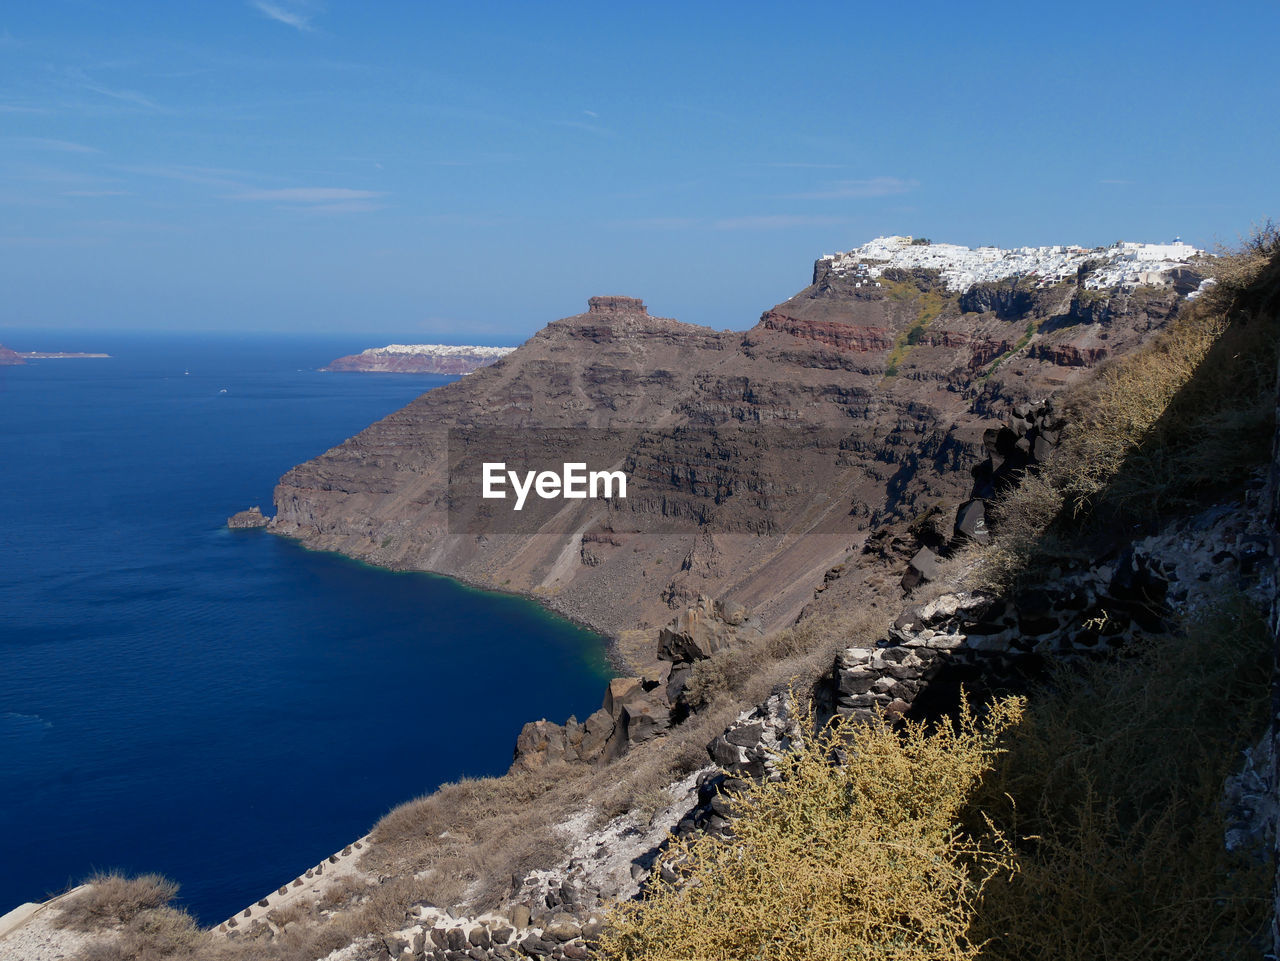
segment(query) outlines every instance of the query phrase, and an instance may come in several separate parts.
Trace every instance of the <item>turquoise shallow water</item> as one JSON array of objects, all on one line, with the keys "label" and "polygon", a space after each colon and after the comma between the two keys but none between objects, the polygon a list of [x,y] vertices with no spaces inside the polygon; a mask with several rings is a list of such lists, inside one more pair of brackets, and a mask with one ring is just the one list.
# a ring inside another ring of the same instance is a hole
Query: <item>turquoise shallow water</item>
[{"label": "turquoise shallow water", "polygon": [[447,377],[316,373],[315,367],[358,346],[347,340],[29,333],[2,331],[0,341],[20,349],[106,350],[113,360],[49,361],[0,370],[0,517],[5,518],[0,570],[0,911],[60,889],[96,869],[163,872],[182,883],[182,898],[205,922],[219,920],[358,836],[391,807],[456,777],[505,771],[521,723],[538,717],[585,716],[598,707],[608,667],[602,640],[524,600],[467,589],[445,578],[382,571],[257,531],[233,532],[223,527],[226,515],[255,503],[268,510],[274,481],[288,468],[334,445]]}]

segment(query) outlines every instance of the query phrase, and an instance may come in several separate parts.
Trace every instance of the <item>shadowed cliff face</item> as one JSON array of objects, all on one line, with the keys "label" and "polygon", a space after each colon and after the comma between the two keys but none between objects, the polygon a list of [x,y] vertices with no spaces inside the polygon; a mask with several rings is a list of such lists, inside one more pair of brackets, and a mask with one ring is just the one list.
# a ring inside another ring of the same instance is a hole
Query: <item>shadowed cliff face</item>
[{"label": "shadowed cliff face", "polygon": [[[1104,295],[1068,284],[949,293],[927,272],[887,276],[879,288],[826,277],[772,310],[747,332],[721,332],[648,315],[640,301],[622,297],[592,298],[589,312],[551,323],[503,361],[427,394],[327,453],[288,472],[277,487],[274,531],[385,566],[436,571],[500,589],[525,592],[608,633],[659,627],[701,594],[741,601],[758,613],[767,629],[793,620],[829,568],[860,548],[870,528],[965,496],[989,418],[1004,415],[1008,403],[1045,398],[1106,358],[1139,344],[1166,322],[1181,296],[1170,288]],[[449,486],[449,430],[465,429],[512,437],[511,429],[563,428],[580,431],[581,445],[561,444],[566,458],[625,469],[645,477],[642,495],[620,500],[557,501],[539,505],[539,524],[520,533],[459,524]]]}]

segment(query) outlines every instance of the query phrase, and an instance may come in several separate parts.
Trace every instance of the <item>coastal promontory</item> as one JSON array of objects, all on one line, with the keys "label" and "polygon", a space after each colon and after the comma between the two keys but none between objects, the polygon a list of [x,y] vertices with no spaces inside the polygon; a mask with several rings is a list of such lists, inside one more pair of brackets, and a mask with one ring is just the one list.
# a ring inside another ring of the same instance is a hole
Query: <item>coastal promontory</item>
[{"label": "coastal promontory", "polygon": [[110,359],[110,354],[98,352],[29,351],[25,352],[18,352],[0,344],[0,366],[13,366],[25,364],[29,360],[64,359]]},{"label": "coastal promontory", "polygon": [[382,373],[422,373],[452,375],[463,375],[496,363],[516,348],[501,347],[424,344],[414,345],[392,344],[384,347],[367,349],[359,353],[338,358],[321,370],[328,371],[348,371]]},{"label": "coastal promontory", "polygon": [[[592,297],[585,313],[552,322],[499,364],[430,392],[345,443],[284,475],[277,489],[273,531],[387,567],[433,571],[531,596],[608,634],[655,629],[701,595],[750,601],[768,629],[791,623],[813,600],[810,580],[862,547],[871,529],[966,494],[992,412],[1054,395],[1106,360],[1136,348],[1166,325],[1208,277],[1203,253],[1185,244],[1118,244],[1107,247],[970,248],[893,236],[816,262],[811,284],[742,331],[719,331],[653,315],[634,297]],[[478,437],[504,456],[545,430],[568,431],[562,459],[623,469],[645,487],[611,503],[589,500],[521,511],[518,529],[475,523],[450,485],[450,435]]]}]

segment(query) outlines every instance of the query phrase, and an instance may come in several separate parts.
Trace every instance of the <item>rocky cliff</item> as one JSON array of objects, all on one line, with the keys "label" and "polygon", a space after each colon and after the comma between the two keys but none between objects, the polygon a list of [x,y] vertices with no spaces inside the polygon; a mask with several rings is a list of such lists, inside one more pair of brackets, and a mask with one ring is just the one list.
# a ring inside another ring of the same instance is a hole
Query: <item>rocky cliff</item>
[{"label": "rocky cliff", "polygon": [[386,373],[424,373],[454,375],[468,374],[482,367],[495,363],[515,348],[507,347],[460,346],[431,344],[418,345],[393,344],[380,348],[369,348],[358,354],[343,356],[331,362],[323,371],[348,371]]},{"label": "rocky cliff", "polygon": [[[464,380],[432,391],[341,445],[287,473],[277,488],[273,531],[389,567],[431,570],[536,598],[616,637],[631,628],[649,629],[644,642],[620,651],[640,671],[651,662],[655,630],[702,595],[748,602],[766,629],[789,623],[812,598],[812,584],[864,543],[871,528],[966,496],[973,484],[967,467],[981,458],[985,419],[1013,403],[1042,399],[1159,331],[1199,283],[1199,253],[1181,245],[1158,264],[1140,244],[1114,248],[1112,258],[1074,248],[1030,248],[1002,265],[959,276],[954,266],[992,255],[943,245],[922,263],[919,244],[893,237],[887,249],[818,260],[812,285],[768,311],[746,332],[721,332],[650,315],[639,299],[592,297],[588,312],[551,323],[510,355]],[[449,487],[450,441],[463,431],[515,437],[550,427],[569,432],[557,443],[573,459],[622,467],[644,481],[643,497],[556,503],[517,530],[459,520],[458,491]]]},{"label": "rocky cliff", "polygon": [[0,344],[0,366],[7,366],[20,365],[25,363],[25,359],[18,353]]},{"label": "rocky cliff", "polygon": [[[678,839],[730,833],[755,782],[779,777],[784,754],[811,741],[814,720],[947,716],[962,700],[1024,690],[1045,712],[1006,742],[1034,772],[1030,789],[1007,777],[993,778],[996,807],[1037,885],[1021,910],[988,923],[1027,922],[1023,944],[1131,944],[1201,948],[1229,884],[1250,881],[1250,913],[1221,931],[1242,945],[1259,934],[1257,885],[1239,859],[1275,837],[1274,756],[1255,742],[1269,633],[1248,612],[1275,594],[1276,455],[1254,441],[1272,428],[1278,256],[1261,283],[1233,281],[1229,260],[1218,296],[1182,313],[1179,267],[1104,291],[1055,279],[987,277],[952,291],[945,275],[875,263],[879,280],[840,294],[820,260],[815,284],[743,334],[722,334],[651,317],[638,300],[593,297],[588,313],[552,324],[496,370],[430,394],[284,479],[275,525],[319,543],[361,549],[363,516],[394,537],[394,517],[435,521],[444,563],[561,548],[565,598],[580,598],[594,571],[613,571],[626,602],[623,555],[648,549],[651,572],[669,539],[693,528],[700,583],[773,571],[831,536],[860,538],[862,548],[803,581],[806,617],[778,632],[736,600],[705,596],[680,604],[669,579],[660,600],[680,611],[649,638],[654,671],[614,679],[587,721],[527,723],[506,778],[461,781],[392,811],[376,828],[211,930],[193,957],[401,959],[595,958],[608,905],[684,880]],[[523,433],[586,438],[650,484],[635,511],[617,501],[537,514],[531,532],[487,532],[438,485],[454,456],[472,451],[447,435],[498,422],[513,454]],[[1132,470],[1198,496],[1174,510],[1114,524],[1103,495],[1087,511],[1021,511],[1102,462],[1111,486]],[[1005,404],[1003,398],[1046,393],[1100,361],[1061,334],[1089,325],[1104,345],[1137,344],[1162,327],[1168,334],[1059,400]],[[1137,811],[1130,836],[1084,847],[1042,841],[1056,831],[1095,830],[1073,807],[1081,783],[1086,804]],[[921,439],[940,434],[951,447],[908,465],[875,429],[914,409]],[[1232,853],[1206,870],[1152,822],[1187,807],[1196,838]],[[878,497],[876,512],[848,510],[845,475],[889,463],[913,472],[859,488]],[[1005,338],[998,322],[1024,326],[1013,346],[962,373],[954,355],[974,337]],[[1175,755],[1186,769],[1189,803],[1171,803],[1151,785]],[[1087,906],[1055,917],[1064,933],[1045,935],[1036,907],[1070,895]],[[21,930],[16,957],[31,944],[67,949],[67,932]],[[1139,867],[1098,894],[1077,880],[1084,874]],[[1209,913],[1166,938],[1168,904]],[[1210,893],[1197,899],[1150,890],[1155,875]],[[1132,796],[1092,777],[1091,756],[1132,784]],[[1117,886],[1153,907],[1109,917]],[[947,498],[920,502],[926,473],[938,468]],[[1010,550],[1019,555],[1020,578],[990,577]],[[429,528],[399,527],[429,561]],[[766,598],[791,596],[760,575],[757,589]],[[1170,356],[1189,360],[1162,388]],[[1212,483],[1189,476],[1196,461],[1207,461]],[[1063,669],[1049,689],[1035,686],[1051,666]],[[1153,874],[1148,857],[1173,851],[1170,861]],[[1043,870],[1055,858],[1068,858],[1073,870]],[[1111,761],[1120,744],[1140,761]],[[677,523],[639,525],[657,513]],[[993,937],[1010,958],[1028,956]],[[755,559],[733,537],[761,548]]]}]

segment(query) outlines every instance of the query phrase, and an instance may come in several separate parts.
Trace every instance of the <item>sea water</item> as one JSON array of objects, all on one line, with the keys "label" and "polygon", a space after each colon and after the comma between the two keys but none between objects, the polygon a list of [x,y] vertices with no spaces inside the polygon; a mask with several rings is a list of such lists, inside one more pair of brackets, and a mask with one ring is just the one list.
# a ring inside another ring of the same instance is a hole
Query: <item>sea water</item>
[{"label": "sea water", "polygon": [[539,718],[584,717],[599,706],[608,667],[601,639],[518,598],[472,590],[440,576],[386,572],[257,531],[229,531],[226,516],[255,504],[269,514],[273,484],[291,466],[323,452],[450,377],[317,372],[326,361],[368,345],[345,339],[2,331],[0,340],[17,349],[107,351],[112,359],[45,360],[0,370],[0,912],[58,891],[97,870],[164,873],[182,884],[180,899],[206,923],[217,922],[291,879],[365,832],[388,809],[457,777],[499,774],[507,768],[521,724]]}]

